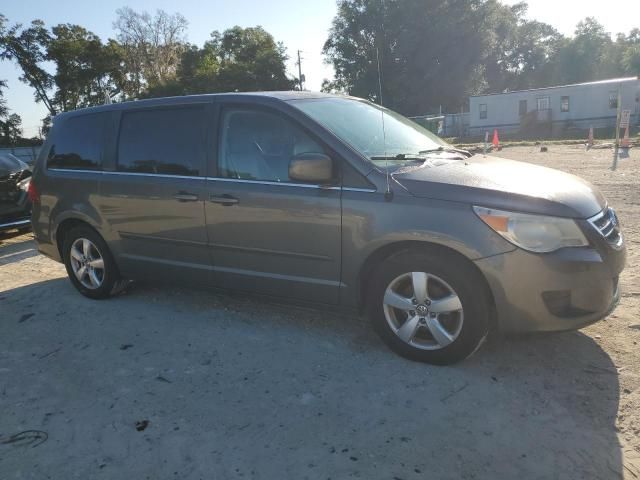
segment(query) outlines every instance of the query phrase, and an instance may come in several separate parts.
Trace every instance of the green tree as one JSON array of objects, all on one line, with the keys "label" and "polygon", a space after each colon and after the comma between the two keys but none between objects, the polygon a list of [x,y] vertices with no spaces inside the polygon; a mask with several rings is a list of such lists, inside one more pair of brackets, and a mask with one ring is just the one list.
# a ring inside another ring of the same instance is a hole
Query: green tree
[{"label": "green tree", "polygon": [[261,27],[243,28],[237,26],[222,32],[215,31],[201,49],[191,45],[183,52],[175,80],[161,85],[157,85],[149,88],[145,96],[151,97],[203,93],[238,91],[288,90],[293,88],[295,82],[287,77],[285,63],[287,58],[284,46],[276,42],[272,36]]},{"label": "green tree", "polygon": [[0,145],[10,146],[14,146],[18,144],[22,137],[22,121],[20,116],[14,113],[9,115],[5,120],[0,120]]},{"label": "green tree", "polygon": [[483,0],[339,0],[338,13],[333,22],[329,37],[324,46],[324,53],[335,70],[335,80],[325,88],[344,91],[357,96],[379,101],[378,58],[382,80],[382,95],[385,105],[407,114],[419,114],[435,110],[441,105],[444,109],[457,110],[465,102],[467,94],[479,91],[483,85],[483,58],[488,45],[488,38],[485,32],[489,13]]},{"label": "green tree", "polygon": [[[251,28],[243,28],[236,26],[226,30],[221,34],[215,30],[211,35],[211,40],[205,44],[204,50],[211,53],[204,58],[210,60],[210,71],[215,71],[215,91],[287,90],[293,88],[293,83],[286,75],[285,63],[287,59],[285,47],[280,43],[276,43],[272,35],[259,26]],[[202,66],[206,69],[206,64]]]},{"label": "green tree", "polygon": [[53,102],[59,111],[66,111],[104,103],[107,97],[111,99],[122,92],[124,85],[123,60],[119,46],[116,42],[112,41],[104,45],[98,36],[78,25],[63,24],[53,27],[47,50],[46,59],[55,65],[55,73],[52,78],[55,90]]},{"label": "green tree", "polygon": [[627,36],[620,34],[618,37],[618,43],[621,51],[620,58],[620,62],[625,75],[636,75],[640,76],[640,28],[636,28],[631,30]]},{"label": "green tree", "polygon": [[531,21],[526,19],[527,6],[524,2],[509,6],[494,2],[488,2],[485,7],[490,12],[488,21],[492,28],[488,28],[489,46],[484,60],[486,85],[488,90],[494,92],[532,88],[542,85],[547,81],[552,69],[552,61],[561,45],[562,37],[552,26],[536,21]]},{"label": "green tree", "polygon": [[122,99],[126,78],[124,73],[122,51],[118,43],[112,40],[105,44],[96,35],[80,26],[67,24],[55,26],[49,31],[41,20],[34,20],[29,27],[25,28],[18,24],[8,28],[6,17],[0,16],[0,60],[14,61],[21,70],[20,80],[33,88],[36,101],[44,104],[48,112],[47,119],[60,112],[104,103],[107,97],[113,98],[120,94]]},{"label": "green tree", "polygon": [[185,34],[188,24],[187,20],[179,13],[169,14],[162,10],[157,10],[154,16],[145,11],[137,12],[127,6],[116,11],[117,17],[113,25],[117,33],[117,39],[121,45],[125,61],[126,76],[128,81],[126,85],[126,95],[131,98],[137,98],[147,89],[157,88],[161,89],[175,81],[181,57],[187,46]]},{"label": "green tree", "polygon": [[46,59],[48,45],[51,39],[49,32],[41,20],[34,20],[28,28],[24,28],[19,24],[9,27],[7,25],[7,18],[0,14],[0,60],[6,60],[15,61],[21,70],[20,80],[33,88],[36,102],[42,102],[52,116],[57,112],[50,95],[53,84],[53,77],[43,66]]},{"label": "green tree", "polygon": [[15,113],[11,114],[7,105],[4,95],[3,89],[7,86],[6,81],[0,80],[0,145],[7,146],[15,145],[21,137],[22,133],[21,125],[22,123],[21,117]]},{"label": "green tree", "polygon": [[9,113],[9,111],[6,100],[5,101],[4,96],[3,89],[7,87],[7,84],[5,80],[0,80],[0,119],[3,119],[7,117]]},{"label": "green tree", "polygon": [[574,38],[565,39],[555,59],[553,82],[559,84],[567,84],[591,81],[618,75],[617,67],[609,62],[613,45],[610,35],[594,17],[588,17],[577,24]]}]

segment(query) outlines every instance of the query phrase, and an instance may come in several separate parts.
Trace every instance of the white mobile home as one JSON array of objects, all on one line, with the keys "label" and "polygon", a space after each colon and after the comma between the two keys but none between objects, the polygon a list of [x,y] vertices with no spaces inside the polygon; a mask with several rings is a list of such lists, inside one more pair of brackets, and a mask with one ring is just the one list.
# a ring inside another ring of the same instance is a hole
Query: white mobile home
[{"label": "white mobile home", "polygon": [[492,132],[495,128],[501,133],[516,133],[538,135],[557,135],[574,130],[587,130],[592,126],[596,128],[614,128],[617,113],[618,91],[621,95],[621,110],[631,110],[631,125],[640,125],[640,77],[631,77],[576,84],[470,97],[470,123],[469,127],[471,135],[483,135],[485,131]]}]

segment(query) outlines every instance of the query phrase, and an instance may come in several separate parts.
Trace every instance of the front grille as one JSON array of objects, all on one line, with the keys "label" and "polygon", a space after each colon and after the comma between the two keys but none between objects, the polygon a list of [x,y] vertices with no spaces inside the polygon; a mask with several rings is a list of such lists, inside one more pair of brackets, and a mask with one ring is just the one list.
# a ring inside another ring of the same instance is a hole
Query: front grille
[{"label": "front grille", "polygon": [[615,212],[612,208],[608,207],[601,212],[590,218],[589,221],[591,224],[606,241],[611,245],[615,247],[620,247],[623,242],[622,234],[617,216]]}]

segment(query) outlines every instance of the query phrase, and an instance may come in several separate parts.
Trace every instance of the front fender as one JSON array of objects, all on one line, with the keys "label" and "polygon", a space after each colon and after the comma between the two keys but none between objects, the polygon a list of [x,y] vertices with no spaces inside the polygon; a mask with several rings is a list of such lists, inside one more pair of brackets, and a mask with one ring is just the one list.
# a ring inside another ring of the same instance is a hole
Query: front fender
[{"label": "front fender", "polygon": [[384,196],[377,193],[343,192],[343,208],[342,279],[343,289],[342,304],[355,305],[358,301],[362,271],[373,262],[380,262],[387,253],[402,248],[435,245],[449,249],[471,261],[511,251],[516,248],[494,232],[477,217],[470,204],[413,197],[409,195],[395,195],[392,201],[385,201]]}]

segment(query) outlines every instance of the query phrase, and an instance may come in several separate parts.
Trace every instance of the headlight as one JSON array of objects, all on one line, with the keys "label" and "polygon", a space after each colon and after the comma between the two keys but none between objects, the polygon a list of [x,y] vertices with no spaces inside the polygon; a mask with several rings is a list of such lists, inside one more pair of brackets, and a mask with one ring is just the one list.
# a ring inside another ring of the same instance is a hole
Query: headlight
[{"label": "headlight", "polygon": [[18,188],[23,191],[28,191],[29,186],[31,179],[31,177],[29,177],[19,182],[18,183]]},{"label": "headlight", "polygon": [[518,213],[473,206],[475,213],[490,227],[510,242],[523,249],[538,253],[551,252],[564,247],[579,247],[588,245],[588,241],[573,219]]}]

